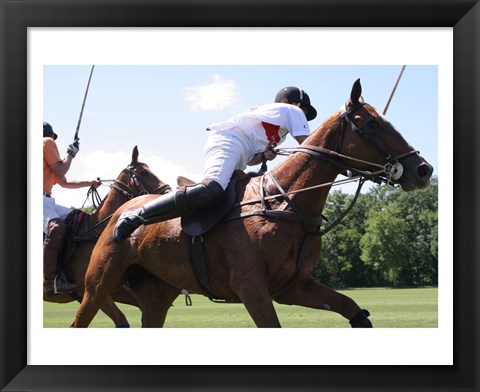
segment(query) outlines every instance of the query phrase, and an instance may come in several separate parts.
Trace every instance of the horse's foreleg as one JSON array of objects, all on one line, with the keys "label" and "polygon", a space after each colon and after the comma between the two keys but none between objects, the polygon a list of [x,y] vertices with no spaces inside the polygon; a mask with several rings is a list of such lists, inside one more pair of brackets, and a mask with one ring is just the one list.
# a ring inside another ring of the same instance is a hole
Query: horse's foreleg
[{"label": "horse's foreleg", "polygon": [[239,287],[235,288],[235,284],[231,284],[232,288],[237,294],[255,323],[258,328],[277,328],[281,327],[278,317],[274,308],[272,300],[267,288],[263,282],[256,282],[250,279],[240,279],[241,281]]},{"label": "horse's foreleg", "polygon": [[292,305],[296,305],[313,308],[337,312],[351,322],[352,327],[372,327],[367,315],[354,300],[346,296],[331,289],[324,285],[313,280],[313,278],[309,278],[297,284],[286,292],[275,298],[278,303]]},{"label": "horse's foreleg", "polygon": [[[74,321],[71,326],[76,328],[87,327],[100,308],[104,305],[107,300],[111,299],[110,295],[122,286],[123,275],[128,265],[124,265],[119,258],[124,254],[120,251],[109,253],[104,253],[100,245],[98,252],[94,249],[85,277],[85,290],[81,305],[77,311]],[[105,259],[104,254],[110,255]]]},{"label": "horse's foreleg", "polygon": [[91,322],[97,313],[101,306],[101,304],[97,304],[94,299],[87,293],[86,289],[81,303],[76,313],[74,321],[70,327],[75,328],[86,328]]},{"label": "horse's foreleg", "polygon": [[160,297],[156,297],[150,298],[146,301],[140,299],[142,314],[142,328],[159,328],[163,327],[166,319],[167,313],[179,293],[177,290],[175,293],[164,294]]},{"label": "horse's foreleg", "polygon": [[[114,320],[115,324],[118,325],[116,321],[113,317],[119,317],[120,323],[129,324],[122,312],[118,309],[109,295],[111,291],[103,287],[95,287],[88,283],[88,279],[85,281],[87,282],[83,298],[79,308],[76,314],[75,319],[71,326],[75,328],[85,328],[89,326],[99,309],[107,310],[107,314]],[[111,316],[112,310],[111,304],[123,315],[123,320],[120,315]]]},{"label": "horse's foreleg", "polygon": [[142,328],[150,328],[154,327],[158,328],[163,327],[168,311],[179,294],[180,290],[166,283],[146,272],[133,277],[129,280],[130,288],[133,292],[138,300],[139,306],[142,311]]},{"label": "horse's foreleg", "polygon": [[118,327],[126,327],[126,323],[128,326],[128,321],[118,307],[114,303],[109,294],[114,291],[115,288],[114,279],[112,279],[109,285],[104,284],[100,285],[92,283],[87,276],[84,295],[81,303],[71,327],[80,328],[88,327],[100,308],[108,314]]},{"label": "horse's foreleg", "polygon": [[272,300],[269,296],[259,295],[259,292],[254,292],[247,295],[239,295],[239,296],[248,312],[254,321],[258,328],[280,328],[281,326],[278,317],[274,308]]},{"label": "horse's foreleg", "polygon": [[120,290],[116,292],[111,295],[112,298],[115,302],[130,305],[137,307],[139,307],[138,300],[131,290],[130,289],[123,286]]},{"label": "horse's foreleg", "polygon": [[126,317],[117,305],[116,305],[111,297],[108,297],[105,302],[100,308],[114,323],[117,328],[129,328],[130,326]]}]

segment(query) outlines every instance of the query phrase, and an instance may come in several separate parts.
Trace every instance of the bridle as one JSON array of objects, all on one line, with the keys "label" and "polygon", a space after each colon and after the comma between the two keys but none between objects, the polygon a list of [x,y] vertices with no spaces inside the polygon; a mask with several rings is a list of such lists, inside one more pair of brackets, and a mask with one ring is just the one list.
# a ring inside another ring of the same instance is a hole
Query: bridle
[{"label": "bridle", "polygon": [[161,185],[150,192],[146,189],[145,183],[140,176],[136,173],[135,168],[140,165],[139,161],[128,165],[126,169],[128,173],[128,179],[127,183],[125,183],[117,179],[116,179],[110,187],[120,192],[129,200],[133,198],[135,193],[138,197],[139,196],[147,194],[162,194],[172,191],[171,187],[167,184]]},{"label": "bridle", "polygon": [[[332,150],[320,147],[306,145],[290,148],[282,148],[275,151],[281,155],[289,155],[296,152],[303,152],[328,162],[341,169],[350,176],[354,175],[379,184],[391,184],[400,179],[403,174],[403,167],[399,161],[408,156],[420,153],[416,150],[412,150],[406,153],[394,156],[385,146],[383,142],[371,137],[368,132],[356,126],[350,117],[356,112],[364,107],[365,103],[359,102],[351,106],[347,111],[346,104],[340,111],[340,117],[342,121],[340,135],[338,139],[336,149]],[[385,161],[384,165],[356,158],[340,153],[347,128],[349,128],[364,141],[370,144],[384,157]],[[360,170],[345,162],[354,162],[366,164],[379,170],[373,171]]]},{"label": "bridle", "polygon": [[[128,201],[135,197],[148,194],[157,194],[161,195],[172,191],[171,187],[167,184],[161,185],[150,192],[146,188],[145,183],[135,170],[141,163],[136,162],[128,165],[125,170],[128,172],[128,179],[127,183],[117,179],[111,180],[102,180],[102,182],[112,182],[109,187],[121,193]],[[90,197],[93,205],[97,210],[103,202],[99,195],[97,190],[93,186],[88,190],[87,199]],[[111,218],[113,214],[111,214],[91,227],[88,231],[94,231],[98,235],[96,228]]]}]

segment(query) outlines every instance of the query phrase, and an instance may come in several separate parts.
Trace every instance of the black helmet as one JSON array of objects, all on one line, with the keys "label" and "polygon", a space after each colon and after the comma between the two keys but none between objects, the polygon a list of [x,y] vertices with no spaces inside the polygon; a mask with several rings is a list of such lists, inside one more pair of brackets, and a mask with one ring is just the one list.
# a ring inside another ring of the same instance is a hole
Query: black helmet
[{"label": "black helmet", "polygon": [[49,123],[45,122],[43,122],[43,137],[50,137],[54,140],[56,140],[58,136],[54,132],[52,127]]},{"label": "black helmet", "polygon": [[287,100],[288,103],[297,102],[301,104],[301,106],[307,110],[306,117],[308,121],[312,120],[317,117],[317,112],[315,108],[311,106],[309,97],[305,91],[297,87],[290,86],[292,87],[286,87],[280,90],[277,94],[275,98],[275,102],[280,102],[283,100]]}]

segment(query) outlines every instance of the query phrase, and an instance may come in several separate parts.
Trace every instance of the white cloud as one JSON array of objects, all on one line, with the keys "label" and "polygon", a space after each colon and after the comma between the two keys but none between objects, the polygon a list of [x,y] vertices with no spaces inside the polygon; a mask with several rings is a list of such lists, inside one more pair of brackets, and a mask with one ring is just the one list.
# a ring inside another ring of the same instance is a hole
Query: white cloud
[{"label": "white cloud", "polygon": [[216,73],[213,77],[213,82],[209,84],[204,84],[187,88],[185,94],[185,100],[191,104],[192,110],[210,111],[223,109],[236,101],[236,85],[234,81],[224,79]]}]

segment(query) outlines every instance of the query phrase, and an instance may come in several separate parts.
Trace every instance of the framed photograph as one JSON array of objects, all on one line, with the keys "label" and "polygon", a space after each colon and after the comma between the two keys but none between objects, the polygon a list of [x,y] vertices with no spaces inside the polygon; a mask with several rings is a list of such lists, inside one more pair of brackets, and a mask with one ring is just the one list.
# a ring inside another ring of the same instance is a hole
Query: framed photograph
[{"label": "framed photograph", "polygon": [[[435,390],[456,391],[476,391],[480,390],[479,331],[478,186],[479,166],[480,6],[477,1],[399,1],[381,0],[373,3],[351,0],[334,2],[319,0],[284,3],[277,1],[188,1],[173,2],[158,0],[139,2],[134,0],[94,2],[67,0],[61,2],[0,0],[2,18],[0,50],[0,127],[1,165],[0,222],[0,387],[2,391],[70,390],[163,391],[284,391],[320,390],[343,391],[386,390],[409,391]],[[235,334],[211,330],[196,334],[186,329],[175,336],[176,343],[162,346],[156,330],[138,330],[141,336],[118,330],[101,331],[65,329],[42,331],[31,327],[35,322],[32,287],[39,287],[30,269],[39,269],[35,262],[42,258],[39,247],[31,245],[36,234],[35,207],[30,198],[38,179],[34,167],[38,154],[32,140],[39,117],[43,75],[37,73],[39,57],[43,66],[93,64],[98,58],[100,65],[163,65],[156,52],[160,47],[170,58],[168,66],[182,65],[192,57],[192,64],[258,64],[258,58],[266,52],[268,65],[345,64],[344,56],[353,55],[352,63],[364,65],[404,64],[395,53],[409,54],[409,65],[425,64],[422,54],[435,36],[445,39],[436,45],[452,55],[438,67],[439,93],[452,95],[446,106],[439,106],[439,119],[453,122],[439,125],[439,139],[452,140],[453,168],[448,167],[444,149],[438,152],[445,176],[453,180],[443,182],[441,208],[452,209],[452,263],[439,272],[451,282],[452,293],[442,306],[437,330],[446,329],[451,335],[436,346],[427,341],[429,331],[412,330],[410,342],[400,333],[375,328],[367,332],[354,330],[350,334],[336,335],[321,328],[286,335],[271,329]],[[64,35],[43,53],[42,38],[57,36]],[[419,360],[421,351],[429,350],[425,358],[440,358],[446,350],[450,361]],[[206,37],[200,45],[189,36]],[[257,338],[262,336],[253,346],[248,340]],[[152,37],[161,41],[159,45],[152,44]],[[61,56],[70,57],[62,64]],[[175,57],[179,50],[185,57]],[[430,33],[429,40],[421,38]]]}]

